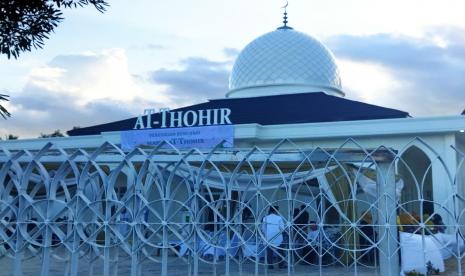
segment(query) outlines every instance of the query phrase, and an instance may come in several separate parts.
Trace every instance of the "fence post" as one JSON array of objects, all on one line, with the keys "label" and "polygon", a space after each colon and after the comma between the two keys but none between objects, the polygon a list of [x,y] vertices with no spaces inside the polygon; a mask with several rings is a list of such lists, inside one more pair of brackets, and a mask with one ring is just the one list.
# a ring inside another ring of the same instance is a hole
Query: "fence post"
[{"label": "fence post", "polygon": [[25,215],[21,212],[25,207],[25,200],[22,195],[27,193],[24,189],[20,189],[18,196],[18,203],[17,218],[16,231],[15,235],[16,237],[16,241],[14,251],[15,257],[14,255],[14,259],[13,276],[23,276],[22,265],[22,260],[24,255],[22,247],[25,242],[20,230],[20,227],[25,227],[25,219],[21,216]]},{"label": "fence post", "polygon": [[391,159],[391,162],[381,162],[377,164],[377,187],[379,204],[378,202],[378,220],[379,229],[378,236],[382,239],[379,244],[379,252],[380,274],[388,276],[398,276],[400,271],[398,249],[398,235],[396,205],[396,198],[395,171],[394,163]]}]

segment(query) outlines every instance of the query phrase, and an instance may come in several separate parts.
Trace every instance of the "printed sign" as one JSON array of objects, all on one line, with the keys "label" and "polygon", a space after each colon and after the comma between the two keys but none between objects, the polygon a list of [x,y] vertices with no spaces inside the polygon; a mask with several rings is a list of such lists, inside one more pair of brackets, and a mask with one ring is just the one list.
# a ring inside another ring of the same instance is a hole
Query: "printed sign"
[{"label": "printed sign", "polygon": [[234,125],[216,125],[214,126],[180,128],[173,128],[155,129],[137,130],[125,131],[121,132],[121,147],[125,150],[131,150],[140,145],[148,145],[155,146],[164,141],[168,142],[179,149],[196,148],[202,149],[214,147],[224,140],[223,147],[233,147],[234,137]]}]

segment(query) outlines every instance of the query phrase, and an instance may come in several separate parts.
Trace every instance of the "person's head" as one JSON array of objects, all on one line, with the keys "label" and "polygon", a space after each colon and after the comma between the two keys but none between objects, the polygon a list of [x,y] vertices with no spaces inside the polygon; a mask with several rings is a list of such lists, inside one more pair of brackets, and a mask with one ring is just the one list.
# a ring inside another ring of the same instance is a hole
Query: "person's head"
[{"label": "person's head", "polygon": [[268,214],[277,214],[279,210],[279,206],[274,206],[270,207]]},{"label": "person's head", "polygon": [[442,217],[438,214],[434,214],[432,217],[432,221],[435,223],[442,223],[443,219],[442,221]]},{"label": "person's head", "polygon": [[298,215],[300,211],[299,208],[294,208],[293,214],[295,215],[293,216],[297,216]]},{"label": "person's head", "polygon": [[317,226],[316,221],[310,221],[309,225],[310,223],[310,228],[312,231],[316,231],[318,227]]}]

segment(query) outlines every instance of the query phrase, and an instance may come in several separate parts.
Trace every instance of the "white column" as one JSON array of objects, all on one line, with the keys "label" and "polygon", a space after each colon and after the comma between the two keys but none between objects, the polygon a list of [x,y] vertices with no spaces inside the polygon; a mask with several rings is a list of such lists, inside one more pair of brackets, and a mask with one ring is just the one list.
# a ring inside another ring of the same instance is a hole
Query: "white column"
[{"label": "white column", "polygon": [[387,276],[398,276],[400,271],[399,264],[399,258],[397,249],[399,245],[398,242],[398,235],[396,207],[396,200],[395,177],[393,162],[385,162],[377,164],[377,188],[379,201],[378,206],[378,236],[380,240],[379,247],[379,251],[380,275]]},{"label": "white column", "polygon": [[443,164],[439,158],[439,156],[431,157],[432,167],[432,176],[433,200],[435,203],[434,208],[434,212],[442,216],[444,224],[450,226],[446,229],[448,233],[452,234],[455,230],[451,226],[455,225],[456,221],[450,214],[454,214],[454,201],[452,197],[457,191],[454,181],[454,178],[457,172],[457,159],[456,152],[450,147],[455,144],[455,136],[452,134],[445,137],[442,147],[444,151],[436,153],[442,157]]}]

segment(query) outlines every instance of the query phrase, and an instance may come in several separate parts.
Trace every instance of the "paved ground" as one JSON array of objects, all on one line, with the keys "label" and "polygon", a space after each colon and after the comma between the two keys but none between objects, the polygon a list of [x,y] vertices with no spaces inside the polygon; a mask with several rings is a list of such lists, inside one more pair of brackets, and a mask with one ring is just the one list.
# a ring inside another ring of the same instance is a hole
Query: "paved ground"
[{"label": "paved ground", "polygon": [[[183,276],[189,274],[187,260],[174,257],[169,257],[168,267],[169,276]],[[111,275],[130,275],[131,263],[130,257],[120,255],[119,259],[111,263]],[[90,271],[93,270],[93,275],[103,275],[103,260],[97,260],[92,264],[85,259],[81,259],[79,263],[79,275],[90,275]],[[23,275],[32,276],[40,275],[41,261],[41,257],[34,257],[22,262]],[[225,275],[225,263],[215,265],[204,263],[200,263],[199,268],[199,275],[214,275],[216,270],[216,275]],[[354,274],[354,270],[346,268],[340,265],[333,265],[333,266],[322,268],[321,272],[325,275],[345,276]],[[142,275],[161,275],[161,264],[151,260],[147,260],[142,263]],[[296,265],[290,270],[295,275],[319,275],[319,269],[317,266],[303,265]],[[66,263],[52,259],[49,274],[51,276],[59,275],[62,276],[67,272]],[[13,259],[3,257],[0,260],[0,275],[11,275],[13,270]],[[265,271],[265,266],[259,264],[258,269],[259,275],[288,275],[288,269],[279,269],[276,264],[275,269],[271,270]],[[255,263],[248,261],[242,265],[242,275],[246,276],[251,275],[255,275]],[[376,272],[372,269],[362,267],[357,270],[357,275],[376,275]],[[230,275],[240,275],[238,264],[231,262],[230,271]]]},{"label": "paved ground", "polygon": [[[380,275],[375,269],[365,267],[347,268],[340,265],[334,265],[321,268],[322,275],[340,276],[359,275]],[[258,268],[258,275],[287,275],[290,270],[295,275],[319,275],[320,270],[317,266],[299,265],[294,266],[291,270],[274,268],[276,269],[266,271],[264,266],[260,265]],[[120,253],[118,259],[115,258],[111,264],[111,275],[130,275],[131,263],[131,258]],[[103,275],[103,261],[99,259],[93,262],[86,259],[80,259],[79,266],[79,275],[89,275],[93,270],[93,275]],[[181,276],[188,275],[189,271],[188,267],[187,260],[174,257],[168,258],[168,271],[170,276]],[[40,275],[41,264],[42,262],[40,257],[36,256],[22,262],[23,275],[32,276]],[[199,268],[199,275],[214,275],[216,270],[216,275],[225,275],[225,263],[220,263],[215,266],[210,264],[200,263]],[[156,261],[160,260],[146,260],[141,264],[142,271],[141,275],[161,275],[161,264]],[[67,268],[67,263],[51,258],[49,276],[65,275]],[[12,275],[14,259],[3,257],[0,260],[0,276]],[[446,261],[446,271],[440,275],[458,275],[458,263],[456,259],[450,259]],[[256,268],[253,262],[248,261],[242,265],[242,275],[247,276],[254,274]],[[231,262],[230,275],[239,275],[239,267],[235,262]],[[465,260],[461,262],[462,271],[465,271]]]}]

